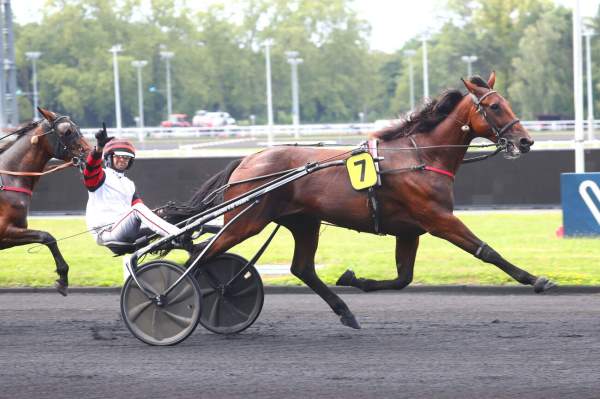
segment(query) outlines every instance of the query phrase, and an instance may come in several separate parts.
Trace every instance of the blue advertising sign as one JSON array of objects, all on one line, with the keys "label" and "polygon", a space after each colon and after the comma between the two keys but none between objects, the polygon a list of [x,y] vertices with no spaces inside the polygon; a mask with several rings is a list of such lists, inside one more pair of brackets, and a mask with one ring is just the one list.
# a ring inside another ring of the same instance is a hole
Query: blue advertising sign
[{"label": "blue advertising sign", "polygon": [[600,173],[565,173],[561,175],[561,198],[563,213],[564,236],[596,235],[600,235]]}]

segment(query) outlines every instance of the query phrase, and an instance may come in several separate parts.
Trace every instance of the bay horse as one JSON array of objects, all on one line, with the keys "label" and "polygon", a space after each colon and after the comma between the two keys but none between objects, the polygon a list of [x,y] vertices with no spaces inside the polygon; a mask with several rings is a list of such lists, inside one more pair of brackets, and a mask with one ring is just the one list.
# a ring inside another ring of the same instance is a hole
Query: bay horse
[{"label": "bay horse", "polygon": [[28,229],[27,217],[33,190],[41,175],[47,173],[42,171],[50,159],[57,158],[68,163],[55,169],[77,164],[91,148],[82,135],[78,126],[69,118],[44,109],[37,108],[44,119],[30,123],[6,136],[17,135],[17,139],[0,149],[0,250],[17,246],[35,243],[45,244],[49,249],[55,261],[58,278],[54,284],[59,293],[66,296],[68,285],[68,265],[60,252],[53,236],[47,232]]},{"label": "bay horse", "polygon": [[[521,284],[532,285],[537,293],[555,286],[548,278],[535,276],[513,265],[469,230],[453,213],[453,190],[454,176],[462,163],[470,142],[476,137],[486,138],[499,145],[510,158],[530,151],[533,140],[514,114],[507,100],[494,90],[495,76],[493,71],[487,82],[476,76],[463,81],[468,93],[464,95],[458,90],[448,90],[398,125],[372,133],[370,137],[379,141],[378,153],[385,158],[379,162],[381,186],[376,189],[380,215],[378,224],[372,217],[367,192],[352,189],[347,171],[342,167],[326,168],[282,187],[268,194],[253,208],[222,234],[206,254],[208,259],[259,233],[270,221],[280,224],[291,230],[295,243],[291,272],[324,299],[345,325],[355,328],[361,328],[345,303],[325,285],[315,272],[314,256],[317,248],[321,221],[362,232],[392,235],[396,237],[395,254],[397,277],[391,280],[379,281],[357,277],[349,270],[342,274],[336,284],[356,287],[364,291],[402,289],[411,283],[419,237],[426,232],[448,241],[485,262],[495,265]],[[332,148],[272,147],[230,164],[226,169],[206,182],[188,203],[166,208],[163,215],[173,222],[181,221],[218,202],[205,203],[204,198],[222,184],[227,183],[223,200],[232,199],[266,181],[246,181],[257,176],[271,175],[312,162],[348,158],[348,151]],[[225,214],[225,223],[242,210],[235,209]]]}]

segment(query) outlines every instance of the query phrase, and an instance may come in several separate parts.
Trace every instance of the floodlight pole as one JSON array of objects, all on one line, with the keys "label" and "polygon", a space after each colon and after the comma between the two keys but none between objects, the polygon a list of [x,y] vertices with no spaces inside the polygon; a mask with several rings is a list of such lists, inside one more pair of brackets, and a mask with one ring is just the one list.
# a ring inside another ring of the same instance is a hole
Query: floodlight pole
[{"label": "floodlight pole", "polygon": [[427,35],[423,35],[422,39],[423,59],[423,88],[424,98],[427,100],[429,97],[429,88],[428,65],[427,41]]},{"label": "floodlight pole", "polygon": [[138,109],[139,126],[138,140],[142,143],[144,140],[144,126],[145,128],[144,119],[143,94],[142,83],[142,68],[147,65],[147,61],[143,60],[134,60],[131,65],[137,69],[138,96]]},{"label": "floodlight pole", "polygon": [[161,57],[165,60],[166,64],[166,80],[167,102],[167,120],[172,113],[172,101],[171,82],[170,61],[174,56],[174,52],[166,51],[161,51],[160,53]]},{"label": "floodlight pole", "polygon": [[575,147],[575,173],[585,173],[585,167],[584,141],[583,124],[583,96],[582,59],[581,26],[580,0],[575,0],[573,12],[573,64],[574,86],[575,129],[574,145]]},{"label": "floodlight pole", "polygon": [[291,65],[291,72],[292,94],[292,112],[293,124],[295,127],[295,139],[299,138],[300,111],[299,110],[299,92],[297,66],[303,62],[303,59],[298,57],[299,53],[296,51],[287,51],[286,54],[287,58],[287,62]]},{"label": "floodlight pole", "polygon": [[270,47],[273,45],[273,39],[269,38],[270,39],[265,40],[263,44],[265,48],[265,55],[266,77],[266,85],[267,107],[267,115],[268,121],[267,123],[268,127],[267,132],[268,136],[267,143],[270,146],[274,144],[273,129],[274,120],[273,119],[272,94],[271,79]]},{"label": "floodlight pole", "polygon": [[26,57],[32,61],[32,72],[33,106],[33,118],[35,121],[38,117],[38,96],[37,73],[37,69],[36,65],[37,63],[37,59],[41,56],[41,52],[34,51],[32,52],[25,52]]},{"label": "floodlight pole", "polygon": [[113,55],[114,86],[115,96],[115,103],[116,125],[117,133],[119,134],[122,128],[121,108],[120,99],[119,74],[117,54],[122,51],[122,46],[119,44],[112,46],[109,50]]},{"label": "floodlight pole", "polygon": [[415,106],[414,80],[413,61],[413,57],[416,53],[416,51],[411,49],[407,49],[409,50],[405,50],[403,54],[409,59],[409,79],[410,101],[410,111],[414,110]]},{"label": "floodlight pole", "polygon": [[477,61],[478,59],[478,57],[474,55],[469,55],[471,56],[463,56],[462,55],[461,60],[467,63],[467,76],[469,79],[472,75],[472,63]]},{"label": "floodlight pole", "polygon": [[588,27],[583,30],[583,34],[586,40],[586,54],[587,96],[588,123],[587,130],[588,135],[587,140],[594,140],[594,110],[593,95],[592,84],[591,51],[591,36],[595,35],[594,30]]}]

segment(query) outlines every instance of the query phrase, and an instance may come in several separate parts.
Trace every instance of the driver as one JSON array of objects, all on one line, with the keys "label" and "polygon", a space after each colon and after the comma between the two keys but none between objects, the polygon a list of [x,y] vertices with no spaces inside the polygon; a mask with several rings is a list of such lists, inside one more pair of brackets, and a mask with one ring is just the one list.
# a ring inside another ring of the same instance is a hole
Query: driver
[{"label": "driver", "polygon": [[[129,141],[108,136],[105,126],[95,134],[97,146],[88,156],[83,174],[84,182],[89,194],[86,210],[86,223],[100,246],[112,241],[129,242],[133,243],[144,234],[140,231],[142,226],[150,229],[161,236],[178,234],[180,230],[175,226],[168,223],[152,212],[142,201],[136,190],[134,182],[124,174],[133,164],[135,157],[135,148]],[[104,167],[101,165],[104,158]]]}]

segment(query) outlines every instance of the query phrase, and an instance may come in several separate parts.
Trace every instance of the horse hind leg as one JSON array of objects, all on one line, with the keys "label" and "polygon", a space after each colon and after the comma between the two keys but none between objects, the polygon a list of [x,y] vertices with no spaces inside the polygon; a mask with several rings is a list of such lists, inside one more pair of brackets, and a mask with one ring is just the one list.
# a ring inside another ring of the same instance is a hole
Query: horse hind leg
[{"label": "horse hind leg", "polygon": [[10,226],[5,230],[5,237],[0,244],[0,249],[8,248],[16,246],[38,243],[46,245],[52,254],[56,265],[56,272],[59,278],[55,282],[55,287],[62,296],[67,296],[68,282],[68,272],[69,268],[67,263],[64,259],[59,249],[55,239],[49,232],[34,230]]},{"label": "horse hind leg", "polygon": [[281,224],[288,228],[291,232],[295,241],[295,245],[293,259],[291,267],[291,272],[308,286],[323,299],[339,317],[342,324],[355,329],[360,329],[360,326],[355,317],[348,307],[318,276],[315,271],[314,258],[317,249],[318,243],[320,220],[304,215],[296,215],[281,220]]},{"label": "horse hind leg", "polygon": [[390,280],[378,280],[361,278],[357,278],[352,270],[346,270],[339,278],[335,284],[339,286],[352,286],[360,289],[365,292],[381,290],[399,290],[404,288],[412,282],[415,259],[420,237],[415,236],[413,237],[396,237],[396,243],[395,256],[397,271],[397,278]]}]

